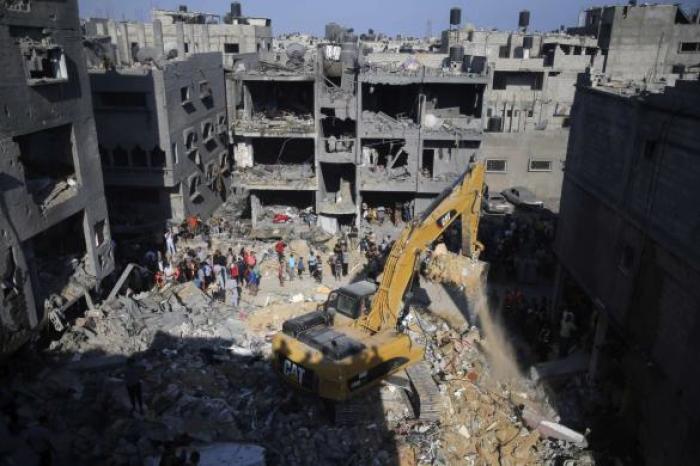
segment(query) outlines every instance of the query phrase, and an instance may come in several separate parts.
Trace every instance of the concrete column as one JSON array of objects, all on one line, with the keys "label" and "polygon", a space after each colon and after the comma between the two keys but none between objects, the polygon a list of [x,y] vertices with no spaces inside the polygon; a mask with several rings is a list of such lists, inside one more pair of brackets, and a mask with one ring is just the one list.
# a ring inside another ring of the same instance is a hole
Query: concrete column
[{"label": "concrete column", "polygon": [[137,26],[137,40],[140,48],[144,48],[147,46],[146,41],[146,35],[145,24],[143,23],[137,23],[136,28]]},{"label": "concrete column", "polygon": [[115,61],[117,66],[121,65],[121,59],[119,49],[119,42],[117,28],[115,21],[109,20],[107,23],[107,32],[110,37],[111,43],[117,46],[117,51],[115,54]]},{"label": "concrete column", "polygon": [[165,54],[163,36],[162,22],[159,20],[153,20],[153,28],[154,46],[158,52]]},{"label": "concrete column", "polygon": [[550,322],[558,326],[559,320],[561,316],[559,311],[562,304],[562,297],[564,289],[564,283],[566,276],[566,272],[560,262],[558,263],[556,268],[553,294],[551,302],[551,306],[548,312],[549,312]]},{"label": "concrete column", "polygon": [[118,39],[119,43],[118,45],[120,57],[123,64],[128,65],[132,65],[132,60],[127,25],[126,23],[118,23],[119,34]]},{"label": "concrete column", "polygon": [[196,52],[195,43],[195,38],[194,29],[195,25],[191,24],[184,24],[185,36],[185,41],[188,45],[189,49],[188,54],[192,54]]},{"label": "concrete column", "polygon": [[201,51],[204,52],[208,52],[212,50],[210,45],[209,26],[208,24],[203,24],[202,27],[201,42],[202,40],[201,47]]},{"label": "concrete column", "polygon": [[261,202],[259,198],[256,194],[252,193],[250,194],[251,210],[251,219],[252,227],[256,229],[258,221],[258,217],[261,207]]},{"label": "concrete column", "polygon": [[589,380],[595,381],[598,377],[600,367],[601,357],[602,357],[601,352],[605,342],[609,325],[609,320],[604,310],[598,309],[597,312],[597,319],[593,345],[591,349],[591,354],[589,362],[589,369],[588,374]]},{"label": "concrete column", "polygon": [[185,45],[184,24],[181,22],[176,22],[176,35],[177,47],[178,59],[185,59],[185,48],[184,43]]}]

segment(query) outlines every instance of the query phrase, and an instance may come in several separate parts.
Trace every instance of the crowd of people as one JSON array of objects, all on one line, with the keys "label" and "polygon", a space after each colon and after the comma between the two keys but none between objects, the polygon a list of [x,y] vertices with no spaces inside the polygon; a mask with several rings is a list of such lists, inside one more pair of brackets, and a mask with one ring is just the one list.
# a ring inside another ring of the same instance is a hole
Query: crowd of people
[{"label": "crowd of people", "polygon": [[482,222],[480,236],[486,247],[483,259],[491,264],[490,274],[498,280],[507,281],[517,281],[523,283],[533,283],[541,279],[552,279],[556,262],[551,248],[554,237],[554,225],[552,220],[548,220],[538,216],[519,217],[511,216],[505,216],[500,223],[492,223]]},{"label": "crowd of people", "polygon": [[162,248],[155,246],[149,247],[140,262],[141,268],[131,277],[130,288],[134,291],[146,290],[153,286],[163,287],[167,284],[193,282],[196,287],[210,294],[215,298],[237,307],[242,294],[246,289],[253,295],[257,295],[262,275],[255,252],[242,247],[237,253],[230,247],[225,253],[217,249],[211,254],[209,248],[201,247],[179,249],[179,236],[171,229],[164,231]]},{"label": "crowd of people", "polygon": [[395,227],[401,222],[407,223],[413,219],[413,209],[410,202],[396,203],[394,207],[387,207],[383,206],[373,207],[369,207],[368,204],[363,202],[361,205],[361,217],[364,225],[371,225],[376,224],[383,225],[387,218]]}]

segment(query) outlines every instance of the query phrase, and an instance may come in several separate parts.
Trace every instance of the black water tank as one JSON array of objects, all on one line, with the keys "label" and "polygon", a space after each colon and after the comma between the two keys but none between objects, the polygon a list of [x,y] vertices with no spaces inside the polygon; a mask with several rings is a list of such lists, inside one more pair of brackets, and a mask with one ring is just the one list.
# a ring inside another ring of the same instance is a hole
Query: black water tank
[{"label": "black water tank", "polygon": [[188,9],[187,5],[179,5],[178,10],[180,12],[187,12],[188,10]]},{"label": "black water tank", "polygon": [[452,63],[462,63],[464,55],[464,50],[463,46],[457,45],[450,47],[449,52],[449,61]]},{"label": "black water tank", "polygon": [[533,37],[531,36],[525,36],[523,39],[523,49],[532,49],[533,47]]},{"label": "black water tank", "polygon": [[231,16],[235,18],[240,17],[242,17],[242,8],[240,2],[232,2],[231,5],[230,10]]},{"label": "black water tank", "polygon": [[450,11],[450,25],[460,25],[461,23],[461,9],[457,7],[453,7]]},{"label": "black water tank", "polygon": [[526,28],[529,26],[530,22],[530,13],[528,10],[524,10],[519,12],[519,19],[518,26],[522,28]]}]

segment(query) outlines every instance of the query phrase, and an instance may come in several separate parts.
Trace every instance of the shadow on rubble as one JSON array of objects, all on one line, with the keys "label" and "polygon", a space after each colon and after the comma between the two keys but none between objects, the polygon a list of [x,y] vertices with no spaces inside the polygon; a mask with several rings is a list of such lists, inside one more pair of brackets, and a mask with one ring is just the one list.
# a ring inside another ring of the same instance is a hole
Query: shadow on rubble
[{"label": "shadow on rubble", "polygon": [[[8,445],[16,444],[15,452],[0,448],[0,465],[4,457],[17,462],[8,464],[38,464],[36,454],[21,440],[41,416],[46,416],[56,450],[54,465],[99,464],[112,465],[157,464],[162,451],[177,449],[177,454],[199,450],[203,464],[268,464],[362,464],[393,465],[399,462],[393,434],[386,425],[378,389],[371,389],[361,405],[362,415],[354,425],[336,425],[328,417],[327,408],[319,398],[293,390],[275,372],[270,361],[262,356],[259,348],[243,348],[226,338],[182,338],[158,331],[146,350],[131,356],[137,365],[143,368],[141,380],[145,410],[144,415],[132,413],[125,382],[127,356],[96,351],[80,353],[64,353],[59,357],[37,352],[25,352],[0,369],[0,434],[9,430]],[[220,454],[223,448],[228,462],[213,462],[216,448]]]}]

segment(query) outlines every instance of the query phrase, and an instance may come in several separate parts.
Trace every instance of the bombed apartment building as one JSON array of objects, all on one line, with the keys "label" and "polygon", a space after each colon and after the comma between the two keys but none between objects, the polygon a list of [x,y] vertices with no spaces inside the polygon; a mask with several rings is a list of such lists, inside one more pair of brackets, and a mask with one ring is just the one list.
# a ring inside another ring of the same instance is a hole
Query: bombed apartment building
[{"label": "bombed apartment building", "polygon": [[234,134],[235,187],[250,194],[251,219],[256,226],[259,220],[272,220],[274,210],[278,212],[290,208],[296,211],[309,211],[316,207],[316,194],[319,178],[316,163],[317,130],[314,64],[305,48],[297,44],[298,48],[290,47],[281,59],[279,54],[261,53],[259,59],[248,65],[239,67],[234,73],[228,76],[229,112],[232,116],[232,126]]},{"label": "bombed apartment building", "polygon": [[2,239],[0,250],[0,272],[2,276],[2,298],[0,332],[0,352],[5,353],[15,350],[49,317],[60,326],[61,314],[75,304],[84,306],[89,294],[114,267],[114,261],[87,74],[80,35],[77,1],[40,2],[28,1],[0,3],[0,63],[3,73],[0,95],[0,216]]},{"label": "bombed apartment building", "polygon": [[286,189],[288,200],[300,208],[314,208],[322,223],[331,230],[359,221],[362,206],[391,208],[409,203],[411,211],[420,211],[459,174],[478,151],[482,135],[483,96],[488,80],[488,69],[482,62],[471,68],[445,54],[429,54],[420,60],[409,54],[382,53],[362,55],[356,42],[324,43],[314,48],[291,43],[282,54],[263,54],[258,62],[230,75],[231,111],[235,115],[232,124],[236,140],[234,158],[242,186],[251,192],[256,215],[265,191]]},{"label": "bombed apartment building", "polygon": [[137,57],[137,62],[132,65],[106,69],[93,68],[89,71],[99,146],[114,233],[133,233],[139,230],[156,230],[169,221],[180,221],[191,215],[206,217],[225,200],[230,184],[230,160],[228,122],[226,111],[224,77],[221,54],[212,52],[190,55],[183,59],[165,59],[162,54],[146,59]]},{"label": "bombed apartment building", "polygon": [[700,256],[700,220],[697,207],[699,170],[700,81],[677,81],[673,87],[643,92],[594,82],[594,86],[580,86],[575,99],[556,247],[560,262],[557,291],[559,308],[575,307],[577,301],[588,302],[588,317],[596,329],[588,344],[590,377],[605,395],[597,404],[608,414],[601,436],[609,435],[612,448],[638,455],[630,464],[696,464],[699,410],[697,404],[700,368],[698,363]]},{"label": "bombed apartment building", "polygon": [[484,133],[481,156],[487,162],[487,183],[492,191],[496,192],[515,186],[523,186],[531,190],[551,209],[557,210],[563,175],[568,137],[568,129],[577,76],[596,65],[599,52],[595,38],[569,35],[562,32],[543,33],[529,31],[530,11],[523,11],[518,14],[518,29],[514,31],[482,30],[470,25],[461,26],[461,15],[458,10],[451,18],[452,26],[442,34],[442,49],[467,60],[486,60],[492,69],[484,106]]},{"label": "bombed apartment building", "polygon": [[151,49],[164,50],[167,56],[185,58],[197,53],[218,52],[222,54],[224,66],[231,69],[240,56],[270,50],[272,45],[271,19],[245,16],[240,2],[231,2],[229,11],[224,15],[213,13],[190,11],[186,5],[182,5],[176,10],[152,9],[152,23],[128,21],[117,22],[107,18],[89,18],[84,25],[86,35],[93,37],[100,37],[117,49],[116,58],[118,64],[131,65],[139,53],[148,53]]},{"label": "bombed apartment building", "polygon": [[581,13],[578,26],[568,29],[569,33],[597,38],[601,53],[601,61],[599,71],[614,79],[653,82],[663,78],[671,82],[676,79],[690,79],[700,74],[700,13],[696,10],[691,16],[677,4],[650,4],[631,1],[626,5],[595,7]]}]

